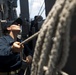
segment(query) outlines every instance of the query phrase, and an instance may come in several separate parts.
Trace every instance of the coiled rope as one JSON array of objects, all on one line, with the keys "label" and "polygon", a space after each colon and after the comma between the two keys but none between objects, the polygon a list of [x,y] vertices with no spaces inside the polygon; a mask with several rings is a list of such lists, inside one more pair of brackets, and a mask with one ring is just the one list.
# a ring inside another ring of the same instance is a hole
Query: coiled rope
[{"label": "coiled rope", "polygon": [[[76,7],[76,0],[56,0],[56,1],[52,9],[49,13],[40,30],[36,44],[34,53],[33,58],[32,66],[31,71],[31,75],[44,75],[42,74],[47,75],[57,75],[57,72],[60,72],[63,67],[64,67],[67,60],[69,48],[69,39],[70,25],[73,13]],[[47,67],[47,71],[46,69],[45,73],[43,67],[45,66]]]}]

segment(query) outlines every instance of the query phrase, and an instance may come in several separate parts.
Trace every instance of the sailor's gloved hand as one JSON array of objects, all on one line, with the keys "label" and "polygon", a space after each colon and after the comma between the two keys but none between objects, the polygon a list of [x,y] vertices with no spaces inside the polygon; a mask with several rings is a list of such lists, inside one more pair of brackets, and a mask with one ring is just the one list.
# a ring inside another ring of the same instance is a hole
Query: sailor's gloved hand
[{"label": "sailor's gloved hand", "polygon": [[11,47],[13,52],[21,52],[24,47],[22,43],[21,45],[20,42],[14,42],[12,46],[13,47]]}]

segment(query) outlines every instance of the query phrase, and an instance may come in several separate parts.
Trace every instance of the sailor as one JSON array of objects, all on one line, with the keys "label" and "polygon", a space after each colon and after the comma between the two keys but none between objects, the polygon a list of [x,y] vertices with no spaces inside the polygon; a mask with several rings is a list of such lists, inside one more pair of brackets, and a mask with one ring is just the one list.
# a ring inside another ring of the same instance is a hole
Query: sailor
[{"label": "sailor", "polygon": [[[19,73],[22,73],[20,72],[22,64],[22,61],[20,57],[20,51],[21,53],[24,47],[23,43],[22,46],[18,40],[17,42],[17,36],[20,31],[20,25],[22,25],[22,19],[21,18],[17,18],[14,22],[10,23],[12,22],[6,22],[6,23],[2,25],[3,35],[4,36],[0,37],[0,75],[23,75]],[[29,53],[25,51],[28,51],[26,50],[23,52],[28,53],[26,56],[26,61],[27,63],[31,63],[32,59],[32,56],[29,50]]]}]

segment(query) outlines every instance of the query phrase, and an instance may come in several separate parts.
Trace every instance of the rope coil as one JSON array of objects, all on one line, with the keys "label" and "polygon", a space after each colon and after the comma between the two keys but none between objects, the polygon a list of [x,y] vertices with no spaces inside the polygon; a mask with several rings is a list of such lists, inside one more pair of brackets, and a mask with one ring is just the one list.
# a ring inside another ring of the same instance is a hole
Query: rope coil
[{"label": "rope coil", "polygon": [[[47,75],[57,75],[57,72],[60,72],[61,70],[64,66],[67,60],[69,49],[69,38],[70,26],[71,18],[73,14],[73,12],[76,6],[76,1],[74,0],[56,0],[56,1],[52,9],[49,13],[40,30],[40,33],[39,33],[35,48],[35,52],[34,53],[32,66],[31,71],[31,75],[44,75],[42,74]],[[47,66],[48,69],[44,72],[44,71],[43,67],[46,66]],[[65,44],[66,42],[67,46]]]}]

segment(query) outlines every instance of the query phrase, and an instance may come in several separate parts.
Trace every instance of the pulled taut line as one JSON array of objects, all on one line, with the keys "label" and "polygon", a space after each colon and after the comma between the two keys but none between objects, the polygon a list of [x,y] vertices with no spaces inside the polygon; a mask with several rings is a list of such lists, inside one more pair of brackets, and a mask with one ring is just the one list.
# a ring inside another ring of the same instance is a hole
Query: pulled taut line
[{"label": "pulled taut line", "polygon": [[34,38],[39,34],[39,31],[37,32],[28,38],[21,42],[21,44],[27,43],[28,42]]}]

